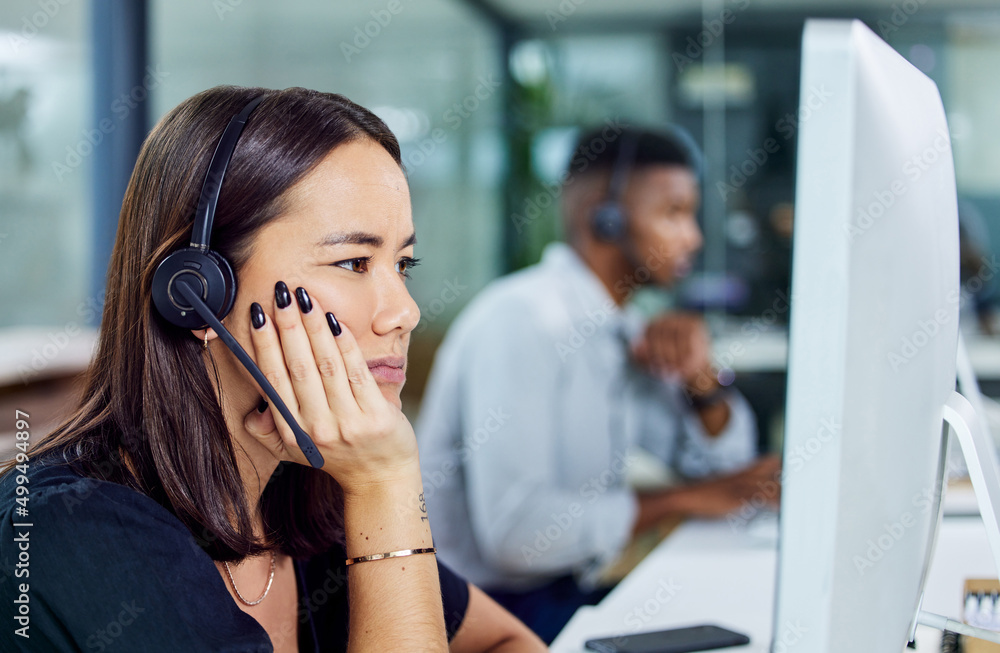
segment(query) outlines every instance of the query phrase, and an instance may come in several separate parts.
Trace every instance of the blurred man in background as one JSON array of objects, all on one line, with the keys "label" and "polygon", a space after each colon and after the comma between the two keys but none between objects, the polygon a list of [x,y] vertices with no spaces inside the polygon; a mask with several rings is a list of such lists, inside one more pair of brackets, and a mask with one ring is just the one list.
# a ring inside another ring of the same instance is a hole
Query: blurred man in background
[{"label": "blurred man in background", "polygon": [[[669,286],[687,273],[703,241],[696,219],[700,198],[690,153],[669,135],[640,130],[606,127],[581,136],[562,181],[562,207],[568,243],[551,243],[538,264],[496,281],[475,298],[452,325],[436,357],[417,427],[429,514],[438,549],[443,558],[550,642],[580,605],[597,602],[607,591],[595,588],[595,579],[636,534],[671,516],[723,516],[745,505],[746,499],[776,485],[777,463],[769,459],[753,466],[757,440],[752,412],[740,394],[718,383],[705,324],[696,315],[667,313],[647,322],[627,304],[637,287],[646,284]],[[688,483],[654,492],[635,492],[625,483],[638,445],[684,477]],[[777,489],[763,493],[776,502]]]}]

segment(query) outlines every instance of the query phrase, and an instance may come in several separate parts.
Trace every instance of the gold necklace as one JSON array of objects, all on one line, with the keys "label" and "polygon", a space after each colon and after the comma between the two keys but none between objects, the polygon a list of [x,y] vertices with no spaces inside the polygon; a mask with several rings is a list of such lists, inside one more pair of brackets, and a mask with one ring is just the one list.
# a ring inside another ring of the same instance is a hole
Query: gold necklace
[{"label": "gold necklace", "polygon": [[273,550],[271,552],[271,559],[270,572],[267,584],[261,595],[255,601],[248,601],[240,592],[237,587],[228,563],[224,561],[224,565],[228,576],[234,591],[238,599],[244,604],[248,606],[255,606],[262,602],[269,592],[274,577],[276,565],[276,556]]}]

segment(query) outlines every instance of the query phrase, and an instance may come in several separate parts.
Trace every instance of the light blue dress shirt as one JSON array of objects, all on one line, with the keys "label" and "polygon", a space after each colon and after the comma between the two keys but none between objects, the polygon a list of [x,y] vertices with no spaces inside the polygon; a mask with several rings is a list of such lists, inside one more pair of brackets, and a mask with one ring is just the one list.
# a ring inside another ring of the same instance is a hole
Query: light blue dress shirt
[{"label": "light blue dress shirt", "polygon": [[735,392],[730,399],[731,417],[723,433],[709,437],[677,385],[656,379],[638,370],[628,359],[627,343],[645,327],[635,311],[619,309],[601,282],[568,245],[557,243],[548,246],[540,263],[496,281],[475,298],[452,325],[437,354],[416,427],[426,501],[439,557],[477,585],[492,589],[525,591],[572,572],[585,587],[626,546],[639,510],[634,492],[624,485],[634,446],[639,445],[688,478],[740,469],[755,457],[755,420],[745,400]]}]

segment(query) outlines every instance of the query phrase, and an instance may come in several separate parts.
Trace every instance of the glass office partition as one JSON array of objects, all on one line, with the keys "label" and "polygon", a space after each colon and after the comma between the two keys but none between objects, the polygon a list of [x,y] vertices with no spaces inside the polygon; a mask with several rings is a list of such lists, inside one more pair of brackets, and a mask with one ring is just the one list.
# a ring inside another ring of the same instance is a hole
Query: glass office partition
[{"label": "glass office partition", "polygon": [[85,297],[89,291],[91,215],[89,188],[93,152],[105,136],[91,118],[92,76],[90,62],[89,2],[42,2],[14,0],[0,4],[0,275],[6,281],[0,285],[0,327],[34,326],[52,332],[57,341],[73,336],[94,310]]}]

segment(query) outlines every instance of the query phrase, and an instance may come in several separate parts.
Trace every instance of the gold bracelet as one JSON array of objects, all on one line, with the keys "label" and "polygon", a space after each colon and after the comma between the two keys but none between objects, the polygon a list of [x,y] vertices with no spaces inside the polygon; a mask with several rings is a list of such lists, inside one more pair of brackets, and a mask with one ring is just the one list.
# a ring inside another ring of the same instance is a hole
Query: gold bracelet
[{"label": "gold bracelet", "polygon": [[410,549],[375,554],[346,559],[345,563],[348,566],[358,563],[391,558],[403,557],[420,554],[436,553],[436,547],[429,547],[431,548]]}]

